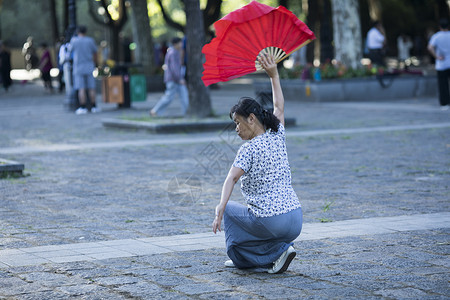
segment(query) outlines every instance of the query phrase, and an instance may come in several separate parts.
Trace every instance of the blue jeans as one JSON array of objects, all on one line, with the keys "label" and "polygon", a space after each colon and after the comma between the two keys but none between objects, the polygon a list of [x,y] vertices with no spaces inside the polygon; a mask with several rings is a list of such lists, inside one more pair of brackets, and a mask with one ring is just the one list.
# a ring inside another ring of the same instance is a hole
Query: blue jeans
[{"label": "blue jeans", "polygon": [[163,114],[165,110],[170,104],[173,100],[177,93],[180,99],[182,110],[182,114],[185,115],[187,111],[189,103],[188,92],[186,85],[179,84],[174,82],[166,82],[166,90],[164,95],[158,102],[153,109],[157,115]]},{"label": "blue jeans", "polygon": [[268,266],[280,257],[283,252],[293,245],[292,241],[296,239],[300,234],[302,227],[302,209],[299,208],[284,214],[268,217],[258,218],[245,206],[236,202],[230,201],[227,205],[224,214],[224,224],[227,253],[237,268],[265,267]]}]

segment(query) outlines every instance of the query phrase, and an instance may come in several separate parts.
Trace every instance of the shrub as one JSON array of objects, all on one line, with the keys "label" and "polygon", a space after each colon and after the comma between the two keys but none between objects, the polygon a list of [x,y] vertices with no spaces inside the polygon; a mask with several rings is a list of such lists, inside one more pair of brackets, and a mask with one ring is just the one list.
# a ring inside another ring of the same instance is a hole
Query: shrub
[{"label": "shrub", "polygon": [[318,68],[311,65],[301,66],[296,66],[290,69],[282,68],[280,71],[280,77],[283,79],[291,79],[314,80],[314,75],[319,69],[321,79],[340,79],[357,78],[366,77],[378,74],[382,74],[384,72],[384,68],[377,68],[370,65],[360,65],[360,67],[356,69],[346,67],[345,65],[339,64],[335,64],[328,62],[323,64]]}]

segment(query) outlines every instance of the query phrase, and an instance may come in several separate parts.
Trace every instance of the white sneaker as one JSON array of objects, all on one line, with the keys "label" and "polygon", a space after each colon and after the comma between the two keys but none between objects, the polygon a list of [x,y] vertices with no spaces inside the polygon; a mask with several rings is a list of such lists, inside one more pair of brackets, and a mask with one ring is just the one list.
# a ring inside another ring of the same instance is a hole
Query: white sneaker
[{"label": "white sneaker", "polygon": [[97,113],[101,112],[101,109],[97,107],[92,107],[91,109],[91,113]]},{"label": "white sneaker", "polygon": [[88,110],[85,108],[79,107],[81,108],[78,108],[75,112],[76,115],[87,114]]},{"label": "white sneaker", "polygon": [[226,267],[234,268],[235,266],[232,260],[227,260],[227,262],[226,260],[224,264],[225,266]]},{"label": "white sneaker", "polygon": [[279,274],[285,272],[289,266],[289,265],[296,255],[295,249],[291,246],[284,252],[283,252],[281,256],[274,263],[272,268],[268,270],[268,273],[275,274]]},{"label": "white sneaker", "polygon": [[443,105],[445,106],[441,106],[440,109],[441,111],[445,111],[449,110],[450,106],[448,105]]}]

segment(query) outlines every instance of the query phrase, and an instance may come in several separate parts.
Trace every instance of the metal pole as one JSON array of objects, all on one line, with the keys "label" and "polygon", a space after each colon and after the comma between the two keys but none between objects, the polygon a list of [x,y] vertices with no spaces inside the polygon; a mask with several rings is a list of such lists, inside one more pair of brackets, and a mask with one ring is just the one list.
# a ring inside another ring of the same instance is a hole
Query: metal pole
[{"label": "metal pole", "polygon": [[76,30],[77,23],[76,18],[76,4],[75,0],[69,0],[67,1],[68,5],[68,18],[69,18],[68,22],[68,26],[66,34],[66,39],[67,37],[69,41],[72,36],[73,36]]},{"label": "metal pole", "polygon": [[[73,62],[72,61],[64,63],[64,72],[67,72],[65,77],[66,81],[66,96],[65,105],[69,111],[73,111],[77,109],[77,97],[76,92],[73,88],[73,75],[72,77]],[[68,43],[74,35],[76,31],[77,24],[76,15],[76,0],[67,0],[68,10],[68,26],[65,33],[65,42]]]}]

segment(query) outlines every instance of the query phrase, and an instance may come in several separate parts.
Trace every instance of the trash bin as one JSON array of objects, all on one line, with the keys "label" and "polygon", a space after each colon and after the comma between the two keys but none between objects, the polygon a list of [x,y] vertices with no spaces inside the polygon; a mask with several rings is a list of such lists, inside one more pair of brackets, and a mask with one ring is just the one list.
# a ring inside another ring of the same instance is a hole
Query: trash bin
[{"label": "trash bin", "polygon": [[124,87],[123,80],[122,76],[111,76],[103,78],[102,83],[102,92],[103,102],[108,103],[116,103],[120,105],[124,103],[124,93],[123,91]]},{"label": "trash bin", "polygon": [[131,75],[130,78],[130,94],[131,102],[141,102],[146,101],[147,93],[146,83],[146,79],[145,75]]},{"label": "trash bin", "polygon": [[111,77],[116,76],[121,76],[123,81],[123,102],[118,104],[118,107],[123,108],[129,108],[131,107],[130,94],[130,77],[127,65],[116,65],[111,71]]}]

